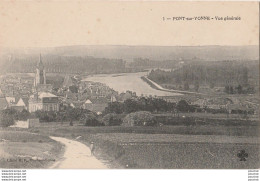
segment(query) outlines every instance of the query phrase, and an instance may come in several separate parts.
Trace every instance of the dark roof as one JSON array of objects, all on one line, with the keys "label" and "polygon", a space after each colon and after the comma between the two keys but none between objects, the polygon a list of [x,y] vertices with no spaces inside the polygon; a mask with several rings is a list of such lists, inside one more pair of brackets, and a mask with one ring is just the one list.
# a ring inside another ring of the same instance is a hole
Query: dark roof
[{"label": "dark roof", "polygon": [[29,102],[29,98],[22,98],[22,99],[26,106],[28,106]]},{"label": "dark roof", "polygon": [[85,103],[83,102],[72,102],[73,105],[77,108],[81,108],[81,106]]},{"label": "dark roof", "polygon": [[94,104],[100,104],[107,103],[110,101],[106,99],[108,98],[98,98],[96,99],[88,99]]}]

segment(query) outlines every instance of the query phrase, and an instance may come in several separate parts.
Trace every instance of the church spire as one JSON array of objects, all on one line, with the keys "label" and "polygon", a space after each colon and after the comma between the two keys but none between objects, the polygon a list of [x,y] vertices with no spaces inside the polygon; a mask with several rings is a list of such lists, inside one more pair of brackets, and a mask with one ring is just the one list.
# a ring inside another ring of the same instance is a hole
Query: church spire
[{"label": "church spire", "polygon": [[39,61],[36,68],[35,81],[35,87],[36,87],[40,84],[46,84],[46,76],[44,67],[41,57],[41,53],[39,56]]},{"label": "church spire", "polygon": [[41,56],[41,53],[39,56],[39,61],[37,65],[37,69],[38,68],[43,70],[44,68]]}]

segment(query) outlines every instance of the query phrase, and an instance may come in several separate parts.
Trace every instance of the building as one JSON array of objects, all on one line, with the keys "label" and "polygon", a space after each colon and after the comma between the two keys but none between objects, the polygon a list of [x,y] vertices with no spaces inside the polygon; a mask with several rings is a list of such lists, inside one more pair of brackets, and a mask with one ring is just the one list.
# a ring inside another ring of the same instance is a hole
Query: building
[{"label": "building", "polygon": [[4,106],[0,106],[1,107],[3,107],[17,110],[17,111],[28,110],[28,98],[22,97],[8,97],[10,96],[6,97],[0,96],[0,100],[1,98],[5,98],[6,101],[2,101],[2,105],[6,105]]},{"label": "building", "polygon": [[34,86],[36,86],[40,84],[46,84],[46,74],[43,63],[41,57],[41,56],[40,54],[38,65],[37,63],[35,78]]},{"label": "building", "polygon": [[41,55],[40,55],[38,64],[37,65],[35,75],[34,83],[34,87],[33,92],[43,91],[48,92],[52,90],[52,85],[50,84],[46,84],[46,74],[44,66],[42,60]]},{"label": "building", "polygon": [[49,111],[59,111],[60,107],[59,106],[59,102],[58,97],[50,93],[46,92],[38,92],[36,93],[30,97],[29,102],[29,112],[34,112],[38,110]]},{"label": "building", "polygon": [[109,102],[107,99],[103,98],[97,98],[99,99],[95,99],[89,100],[91,99],[86,100],[84,104],[82,106],[83,109],[85,109],[89,110],[93,112],[96,112],[98,114],[102,114],[102,113],[108,105],[108,101]]},{"label": "building", "polygon": [[16,97],[12,97],[14,96],[10,97],[12,96],[7,96],[5,97],[7,102],[9,105],[10,107],[12,104],[16,104],[18,102],[18,98]]},{"label": "building", "polygon": [[20,98],[16,104],[17,107],[21,107],[23,109],[28,110],[28,104],[29,98]]},{"label": "building", "polygon": [[31,119],[27,119],[27,121],[16,121],[14,125],[13,125],[9,127],[24,128],[29,128],[38,127],[40,126],[40,122],[38,118],[29,118]]}]

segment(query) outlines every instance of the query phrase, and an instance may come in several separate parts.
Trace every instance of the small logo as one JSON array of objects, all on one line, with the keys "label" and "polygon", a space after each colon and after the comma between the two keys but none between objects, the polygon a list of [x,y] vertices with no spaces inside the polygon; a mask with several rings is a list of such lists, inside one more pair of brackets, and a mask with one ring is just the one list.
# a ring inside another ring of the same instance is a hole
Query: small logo
[{"label": "small logo", "polygon": [[245,150],[240,150],[240,151],[237,155],[239,159],[240,157],[240,161],[246,161],[246,158],[248,158],[248,152],[247,154]]}]

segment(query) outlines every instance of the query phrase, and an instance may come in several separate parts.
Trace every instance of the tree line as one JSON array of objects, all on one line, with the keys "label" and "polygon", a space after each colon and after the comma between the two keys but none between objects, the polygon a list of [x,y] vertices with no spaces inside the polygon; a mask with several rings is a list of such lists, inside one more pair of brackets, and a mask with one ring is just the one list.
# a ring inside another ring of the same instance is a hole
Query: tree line
[{"label": "tree line", "polygon": [[123,102],[115,102],[109,103],[107,107],[105,109],[104,114],[111,113],[121,114],[124,113],[130,113],[139,111],[143,111],[154,112],[154,113],[159,112],[194,112],[194,107],[186,102],[185,100],[182,100],[177,103],[173,102],[167,102],[167,101],[160,98],[155,98],[149,97],[147,98],[143,97],[139,97],[141,98],[133,99],[128,99]]},{"label": "tree line", "polygon": [[160,84],[167,84],[172,85],[176,89],[190,90],[191,86],[197,91],[201,85],[206,86],[213,88],[217,86],[226,87],[225,92],[230,94],[235,93],[250,93],[254,92],[254,85],[250,85],[250,78],[256,80],[258,76],[256,74],[255,68],[254,64],[250,64],[250,68],[245,64],[234,61],[221,61],[217,62],[193,62],[186,64],[181,68],[173,71],[166,71],[158,69],[153,70],[149,73],[148,78]]},{"label": "tree line", "polygon": [[[87,73],[85,72],[92,73],[111,73],[126,72],[125,63],[122,59],[115,59],[97,58],[91,57],[69,56],[47,55],[41,57],[42,58],[46,72],[57,73]],[[39,60],[38,56],[29,56],[27,57],[23,57],[21,58],[15,57],[11,59],[4,59],[1,66],[4,67],[4,71],[8,73],[25,72],[34,72],[38,61]]]}]

